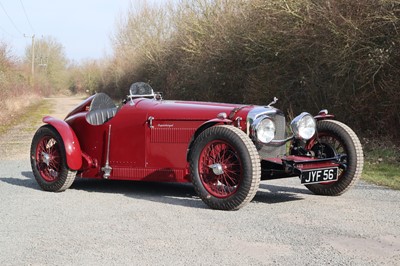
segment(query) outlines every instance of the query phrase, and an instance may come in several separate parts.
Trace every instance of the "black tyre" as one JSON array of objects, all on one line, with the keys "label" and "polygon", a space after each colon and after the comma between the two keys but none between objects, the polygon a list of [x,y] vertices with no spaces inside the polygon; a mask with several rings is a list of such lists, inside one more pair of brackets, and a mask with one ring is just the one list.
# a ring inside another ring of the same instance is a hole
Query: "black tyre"
[{"label": "black tyre", "polygon": [[342,194],[354,184],[361,176],[364,160],[362,146],[357,136],[352,129],[351,129],[346,125],[340,122],[332,120],[325,120],[317,122],[318,140],[312,148],[315,153],[316,157],[323,158],[328,158],[340,154],[346,155],[345,163],[346,167],[345,169],[339,169],[339,176],[337,181],[331,183],[306,185],[307,188],[314,193],[320,195],[336,196]]},{"label": "black tyre", "polygon": [[32,170],[36,180],[41,188],[46,191],[59,192],[63,191],[69,188],[74,181],[76,175],[76,171],[70,171],[66,164],[65,151],[64,144],[58,132],[53,127],[46,125],[38,129],[33,138],[31,146],[30,157]]},{"label": "black tyre", "polygon": [[259,155],[253,143],[245,133],[241,130],[232,126],[214,126],[203,131],[195,141],[190,156],[189,160],[193,185],[200,198],[210,207],[214,209],[225,210],[236,210],[242,207],[252,200],[258,190],[261,174],[261,168]]}]

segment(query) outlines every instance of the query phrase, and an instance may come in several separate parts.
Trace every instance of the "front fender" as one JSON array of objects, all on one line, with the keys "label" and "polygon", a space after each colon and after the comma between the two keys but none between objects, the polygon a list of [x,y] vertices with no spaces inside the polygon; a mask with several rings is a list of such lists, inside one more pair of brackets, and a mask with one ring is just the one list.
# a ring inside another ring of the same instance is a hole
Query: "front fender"
[{"label": "front fender", "polygon": [[333,119],[335,116],[332,114],[328,114],[328,110],[326,109],[321,110],[318,114],[319,115],[314,116],[314,119],[317,121],[329,119]]},{"label": "front fender", "polygon": [[66,159],[67,166],[72,170],[79,170],[82,166],[82,153],[79,142],[75,133],[69,125],[65,121],[48,116],[45,116],[42,121],[45,123],[50,125],[54,127],[60,135],[64,143]]},{"label": "front fender", "polygon": [[217,124],[232,124],[233,121],[229,119],[223,118],[215,118],[205,122],[196,130],[191,139],[189,143],[186,157],[188,162],[189,160],[191,148],[195,140],[202,132],[208,128],[213,126]]}]

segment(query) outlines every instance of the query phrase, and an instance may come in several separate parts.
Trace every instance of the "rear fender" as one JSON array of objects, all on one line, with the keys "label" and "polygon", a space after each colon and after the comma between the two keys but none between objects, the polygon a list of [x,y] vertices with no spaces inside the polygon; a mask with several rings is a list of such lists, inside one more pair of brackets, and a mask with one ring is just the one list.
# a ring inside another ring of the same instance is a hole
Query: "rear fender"
[{"label": "rear fender", "polygon": [[50,125],[54,127],[60,135],[64,143],[66,160],[67,166],[72,170],[79,170],[82,166],[82,153],[79,142],[76,135],[72,129],[65,121],[48,116],[45,116],[42,121],[45,123]]}]

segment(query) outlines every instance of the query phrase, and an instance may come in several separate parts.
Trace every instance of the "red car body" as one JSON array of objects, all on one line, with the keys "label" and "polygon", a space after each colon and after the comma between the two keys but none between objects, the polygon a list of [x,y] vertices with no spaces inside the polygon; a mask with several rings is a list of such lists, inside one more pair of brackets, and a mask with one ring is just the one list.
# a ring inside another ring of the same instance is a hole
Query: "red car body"
[{"label": "red car body", "polygon": [[[110,136],[109,163],[112,167],[112,173],[107,179],[149,181],[176,182],[191,182],[188,160],[188,152],[195,137],[204,128],[218,124],[224,124],[233,125],[240,117],[242,122],[240,128],[245,131],[247,127],[246,118],[250,110],[260,106],[196,102],[172,101],[159,101],[143,98],[133,100],[133,104],[126,104],[122,106],[117,115],[102,125],[92,125],[87,122],[86,118],[94,94],[66,116],[65,121],[61,121],[50,117],[44,117],[43,122],[54,126],[60,133],[65,143],[67,154],[67,164],[73,170],[78,170],[78,176],[86,178],[103,178],[101,167],[105,165],[109,130]],[[261,158],[272,163],[282,165],[282,159],[292,160],[304,163],[299,166],[302,168],[320,168],[339,165],[333,162],[319,162],[306,165],[307,162],[314,162],[312,158],[296,156],[280,157]],[[222,113],[230,114],[235,111],[231,119],[217,116]],[[150,126],[149,122],[151,117],[154,117]],[[333,116],[325,116],[320,119]],[[262,179],[268,179],[267,175]]]},{"label": "red car body", "polygon": [[[109,131],[111,132],[110,137],[109,164],[113,166],[113,170],[108,179],[155,181],[180,182],[190,182],[189,169],[187,158],[188,150],[195,134],[200,128],[221,123],[232,123],[232,120],[216,118],[218,114],[223,112],[228,113],[237,106],[236,105],[173,101],[157,101],[145,98],[135,99],[130,103],[123,105],[114,118],[101,125],[91,125],[86,120],[86,116],[91,103],[92,96],[66,116],[62,131],[71,136],[75,135],[70,142],[76,152],[71,156],[70,169],[79,170],[79,175],[83,177],[104,178],[100,167],[105,164]],[[61,121],[54,122],[45,117],[44,122],[57,127],[55,124]],[[245,115],[251,107],[247,107],[240,111],[240,115]],[[151,126],[149,118],[154,117]]]},{"label": "red car body", "polygon": [[[110,101],[103,95],[96,94],[88,98],[68,114],[64,120],[46,117],[42,120],[60,135],[55,139],[63,144],[57,154],[53,155],[44,148],[40,149],[40,135],[37,142],[33,141],[31,156],[35,176],[42,184],[49,185],[61,175],[61,169],[47,170],[52,166],[51,159],[59,156],[63,157],[67,168],[71,171],[76,171],[77,176],[87,178],[168,182],[192,182],[194,172],[201,168],[202,159],[191,168],[190,161],[195,144],[200,135],[211,128],[223,125],[241,129],[240,137],[247,143],[253,143],[258,153],[253,168],[260,168],[260,176],[256,178],[263,180],[284,177],[300,176],[307,171],[308,177],[302,179],[311,190],[318,194],[334,195],[343,193],[361,173],[362,163],[358,149],[360,145],[353,132],[346,126],[332,120],[333,116],[323,111],[312,119],[323,128],[307,140],[294,136],[287,136],[285,118],[282,112],[270,105],[264,106],[182,101],[165,101],[158,97],[129,97],[124,104],[118,107],[100,102],[96,108],[93,102],[96,97]],[[257,133],[254,125],[261,114],[274,122],[274,139],[268,143],[261,143],[256,139]],[[206,193],[210,192],[218,200],[229,198],[241,186],[240,182],[234,185],[234,190],[227,192],[210,191],[210,184],[201,177],[199,183],[204,185]],[[220,163],[210,164],[206,167],[212,168],[211,175],[219,176],[230,167]],[[235,203],[233,207],[209,204],[212,208],[237,209],[243,205]],[[329,139],[333,136],[343,147],[339,153]],[[239,165],[237,171],[245,171],[247,162],[239,157]],[[336,189],[341,179],[345,180],[344,175],[348,175],[350,181]],[[345,129],[347,135],[343,138],[335,125]],[[232,141],[223,141],[221,145],[237,145]],[[355,157],[356,163],[349,162],[348,156]],[[329,175],[338,175],[335,179],[328,179]],[[321,124],[324,119],[328,121],[327,125]],[[328,139],[321,142],[320,137]],[[207,194],[202,199],[207,201]],[[209,148],[222,149],[215,146]],[[337,130],[340,136],[335,136]],[[327,175],[323,180],[321,175]]]}]

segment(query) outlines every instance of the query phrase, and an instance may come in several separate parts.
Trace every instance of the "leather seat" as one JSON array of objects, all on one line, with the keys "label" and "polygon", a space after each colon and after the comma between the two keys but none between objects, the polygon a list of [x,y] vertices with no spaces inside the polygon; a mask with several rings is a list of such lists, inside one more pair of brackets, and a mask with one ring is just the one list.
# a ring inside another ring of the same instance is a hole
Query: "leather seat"
[{"label": "leather seat", "polygon": [[101,125],[108,121],[109,120],[114,117],[117,112],[117,107],[113,107],[115,108],[102,109],[89,111],[86,116],[86,120],[89,124],[94,125]]},{"label": "leather seat", "polygon": [[90,106],[89,111],[86,116],[86,120],[89,124],[94,125],[102,125],[113,117],[114,117],[118,110],[118,109],[112,100],[107,94],[103,93],[97,93],[93,99]]}]

